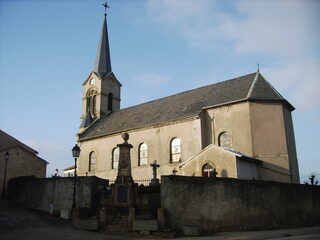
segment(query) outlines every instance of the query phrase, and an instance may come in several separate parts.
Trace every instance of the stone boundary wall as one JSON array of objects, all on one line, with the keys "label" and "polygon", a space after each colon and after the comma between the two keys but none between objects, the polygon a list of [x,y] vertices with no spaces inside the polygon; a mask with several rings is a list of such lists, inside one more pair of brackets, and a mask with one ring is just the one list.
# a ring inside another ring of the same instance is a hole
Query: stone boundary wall
[{"label": "stone boundary wall", "polygon": [[320,186],[314,186],[266,181],[244,180],[225,178],[210,178],[178,176],[171,175],[161,177],[161,205],[166,211],[168,219],[168,227],[180,232],[186,227],[193,227],[198,228],[202,232],[234,231],[241,230],[256,230],[299,227],[319,225],[320,221]]},{"label": "stone boundary wall", "polygon": [[[47,212],[53,211],[55,214],[59,214],[61,210],[72,208],[73,194],[73,178],[65,178],[61,177],[55,178],[46,178],[24,177],[19,177],[10,180],[8,183],[7,197],[11,200],[29,208],[41,210]],[[101,179],[96,177],[77,177],[76,202],[76,208],[89,208],[95,211],[98,205],[99,197],[98,192],[99,186],[104,186],[108,184],[108,180]]]}]

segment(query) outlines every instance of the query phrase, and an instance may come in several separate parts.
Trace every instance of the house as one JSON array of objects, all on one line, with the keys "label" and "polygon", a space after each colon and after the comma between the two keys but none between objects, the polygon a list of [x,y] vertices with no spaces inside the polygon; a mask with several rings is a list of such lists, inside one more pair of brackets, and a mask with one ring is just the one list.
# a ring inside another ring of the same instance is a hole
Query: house
[{"label": "house", "polygon": [[[6,183],[12,178],[23,176],[34,176],[38,178],[46,178],[46,169],[48,162],[41,158],[37,156],[38,152],[30,147],[23,143],[1,130],[0,131],[0,186],[3,190],[4,179],[4,175],[6,172]],[[5,155],[7,155],[7,160],[5,160]]]}]

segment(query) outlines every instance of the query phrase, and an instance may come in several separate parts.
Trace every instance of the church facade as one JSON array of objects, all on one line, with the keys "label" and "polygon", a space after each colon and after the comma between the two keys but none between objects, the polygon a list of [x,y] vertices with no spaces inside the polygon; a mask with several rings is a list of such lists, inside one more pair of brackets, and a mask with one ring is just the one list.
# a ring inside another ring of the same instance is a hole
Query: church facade
[{"label": "church facade", "polygon": [[259,72],[252,73],[236,78],[184,92],[123,109],[120,108],[121,94],[121,84],[112,71],[109,49],[107,22],[105,17],[103,24],[95,67],[83,83],[83,91],[81,124],[78,135],[78,142],[81,148],[81,152],[78,162],[78,175],[92,175],[112,180],[116,178],[119,159],[119,150],[116,145],[122,142],[121,133],[125,131],[130,135],[129,143],[133,145],[131,152],[132,175],[134,180],[150,179],[152,175],[150,165],[155,159],[160,166],[158,170],[159,175],[177,174],[182,175],[230,177],[235,178],[269,180],[286,182],[299,183],[299,174],[291,112],[295,109]]}]

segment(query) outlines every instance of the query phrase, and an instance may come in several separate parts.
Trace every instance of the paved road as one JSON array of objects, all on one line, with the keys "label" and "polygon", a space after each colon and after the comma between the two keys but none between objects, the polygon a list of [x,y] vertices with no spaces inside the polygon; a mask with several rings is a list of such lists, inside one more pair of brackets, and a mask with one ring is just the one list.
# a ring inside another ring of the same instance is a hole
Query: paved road
[{"label": "paved road", "polygon": [[[70,223],[71,222],[54,217],[42,212],[26,209],[5,200],[0,200],[0,239],[3,240],[83,240],[109,240],[140,239],[142,237],[133,237],[129,235],[109,235],[102,233],[83,231],[73,228]],[[320,240],[320,227],[314,227],[312,228],[308,228],[284,230],[264,231],[237,232],[217,233],[211,236],[193,237],[182,237],[177,239],[204,240],[260,240],[264,239],[283,240]],[[152,240],[160,238],[154,238],[150,236],[144,239]]]}]

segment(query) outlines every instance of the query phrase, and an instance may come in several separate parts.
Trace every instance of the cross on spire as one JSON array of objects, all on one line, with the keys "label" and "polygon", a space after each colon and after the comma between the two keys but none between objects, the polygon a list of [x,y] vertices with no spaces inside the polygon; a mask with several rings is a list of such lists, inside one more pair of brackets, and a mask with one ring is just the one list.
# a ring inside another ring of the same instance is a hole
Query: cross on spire
[{"label": "cross on spire", "polygon": [[107,8],[110,8],[108,4],[107,5],[107,1],[103,4],[101,5],[104,6],[105,10],[105,12],[104,16],[108,15],[107,14]]},{"label": "cross on spire", "polygon": [[107,74],[111,72],[111,64],[110,55],[109,44],[107,26],[107,20],[106,16],[107,14],[106,12],[109,7],[106,1],[103,5],[105,9],[104,20],[99,44],[98,49],[96,60],[93,71],[99,74],[103,77]]}]

